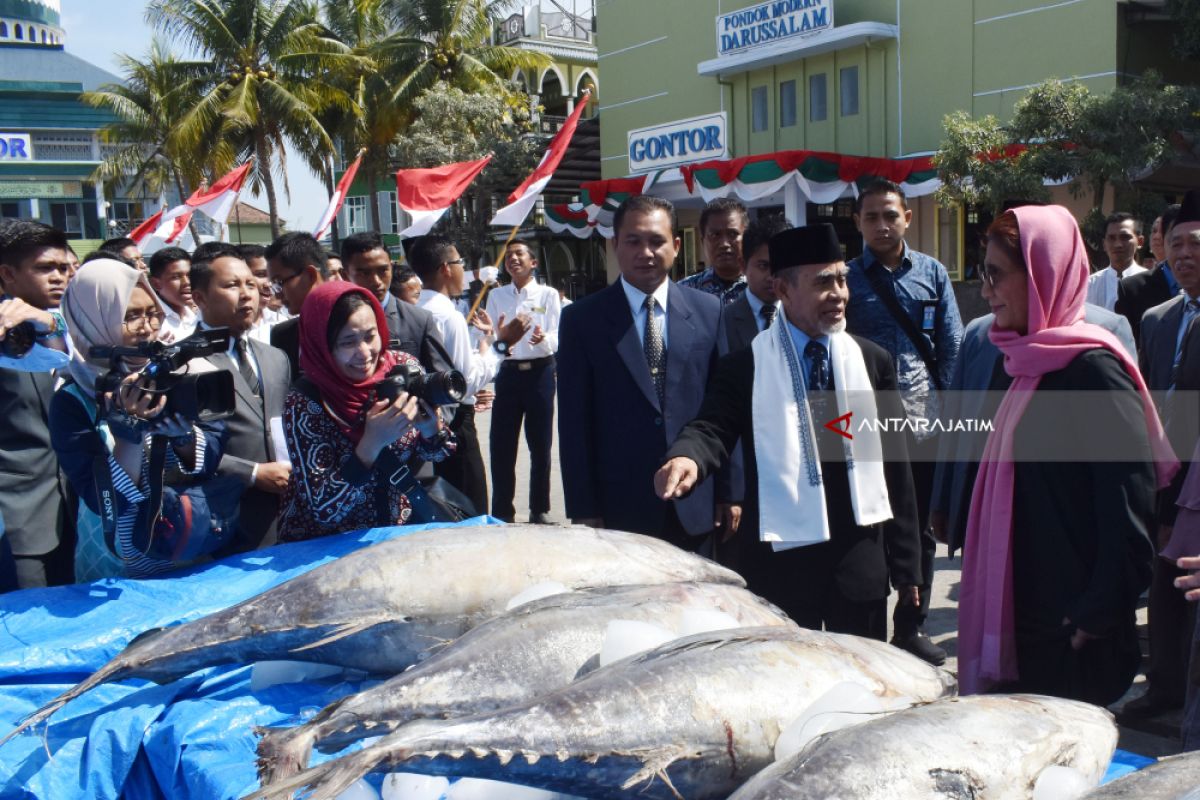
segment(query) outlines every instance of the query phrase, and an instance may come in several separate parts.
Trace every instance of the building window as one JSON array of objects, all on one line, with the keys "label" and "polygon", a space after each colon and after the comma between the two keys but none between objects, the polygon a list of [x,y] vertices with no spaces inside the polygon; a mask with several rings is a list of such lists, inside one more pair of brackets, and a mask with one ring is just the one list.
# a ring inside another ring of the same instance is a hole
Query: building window
[{"label": "building window", "polygon": [[752,132],[756,133],[766,131],[768,127],[767,92],[767,86],[759,86],[752,89],[751,97],[752,107]]},{"label": "building window", "polygon": [[19,40],[23,38],[23,30],[21,24],[17,23],[14,27],[14,38]]},{"label": "building window", "polygon": [[31,27],[28,30],[28,38],[30,42],[36,43],[37,39],[36,34],[36,30]]},{"label": "building window", "polygon": [[365,196],[351,196],[346,198],[344,206],[347,231],[347,234],[366,232],[369,228],[370,220],[369,197]]},{"label": "building window", "polygon": [[792,127],[796,125],[797,118],[796,109],[796,80],[790,80],[779,83],[779,111],[781,128]]},{"label": "building window", "polygon": [[827,120],[827,87],[826,74],[820,73],[809,77],[809,121],[814,122]]},{"label": "building window", "polygon": [[111,221],[116,229],[127,232],[133,230],[138,225],[145,220],[144,207],[142,201],[122,201],[118,200],[111,203]]},{"label": "building window", "polygon": [[82,204],[78,202],[49,202],[51,225],[66,233],[68,237],[83,238],[83,223]]},{"label": "building window", "polygon": [[859,114],[859,75],[858,66],[840,69],[840,116],[853,116]]},{"label": "building window", "polygon": [[8,28],[6,23],[0,21],[0,38],[8,38]]}]

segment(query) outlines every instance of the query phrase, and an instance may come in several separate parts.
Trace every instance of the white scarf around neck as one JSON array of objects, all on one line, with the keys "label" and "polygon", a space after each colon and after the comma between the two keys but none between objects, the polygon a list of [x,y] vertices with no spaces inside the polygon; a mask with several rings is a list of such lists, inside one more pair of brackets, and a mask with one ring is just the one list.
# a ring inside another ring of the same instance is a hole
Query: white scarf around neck
[{"label": "white scarf around neck", "polygon": [[[816,436],[806,390],[806,377],[801,355],[796,351],[784,313],[779,313],[770,327],[753,340],[752,349],[755,365],[752,400],[760,521],[760,540],[771,543],[776,551],[829,541],[830,529]],[[838,415],[850,412],[850,430],[854,439],[843,439],[851,497],[856,523],[862,527],[883,522],[893,517],[885,480],[881,435],[874,425],[858,430],[858,420],[877,420],[874,392],[859,345],[848,333],[831,334],[830,355]],[[827,419],[815,422],[823,426]]]}]

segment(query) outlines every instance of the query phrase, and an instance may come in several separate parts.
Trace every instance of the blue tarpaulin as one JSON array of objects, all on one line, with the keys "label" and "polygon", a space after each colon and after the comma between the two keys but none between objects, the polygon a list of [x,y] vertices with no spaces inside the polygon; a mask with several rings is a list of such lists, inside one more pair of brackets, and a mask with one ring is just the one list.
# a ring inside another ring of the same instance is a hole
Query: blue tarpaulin
[{"label": "blue tarpaulin", "polygon": [[[0,747],[0,798],[237,798],[257,788],[254,725],[294,725],[313,711],[362,687],[362,674],[330,677],[319,681],[275,685],[252,693],[249,666],[224,666],[200,671],[167,685],[133,679],[97,687],[60,709],[47,726],[17,737]],[[0,736],[10,732],[20,720],[91,674],[145,630],[192,620],[232,605],[356,549],[427,527],[412,526],[368,530],[282,545],[218,561],[152,580],[105,580],[90,584],[19,591],[0,596]],[[490,518],[476,518],[460,525],[491,524]]]},{"label": "blue tarpaulin", "polygon": [[[49,726],[15,738],[0,748],[0,798],[127,798],[152,800],[183,797],[238,798],[257,788],[254,726],[295,725],[322,707],[379,679],[348,672],[318,680],[274,685],[259,691],[251,691],[251,666],[226,666],[203,670],[166,685],[135,679],[99,686],[71,702],[52,718]],[[156,580],[115,580],[0,595],[0,737],[28,715],[99,668],[144,630],[191,620],[235,604],[313,568],[365,546],[426,527],[416,526],[368,530],[279,546],[219,561]],[[1117,750],[1105,782],[1140,768],[1154,760]],[[313,752],[313,764],[333,757]],[[491,518],[480,518],[461,525],[491,523]]]}]

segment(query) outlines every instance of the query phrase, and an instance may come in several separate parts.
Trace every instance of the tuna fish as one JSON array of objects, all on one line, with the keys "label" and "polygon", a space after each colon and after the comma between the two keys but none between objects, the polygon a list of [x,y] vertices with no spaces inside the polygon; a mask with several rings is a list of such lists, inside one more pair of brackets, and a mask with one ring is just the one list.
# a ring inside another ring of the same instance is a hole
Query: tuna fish
[{"label": "tuna fish", "polygon": [[1041,772],[1052,765],[1076,769],[1093,786],[1100,782],[1117,743],[1117,729],[1110,714],[1103,708],[1075,701],[1032,695],[988,695],[944,699],[821,736],[798,753],[761,771],[728,800],[894,800],[898,798],[945,798],[949,800],[1027,800]]},{"label": "tuna fish", "polygon": [[1200,752],[1192,752],[1163,759],[1139,771],[1123,777],[1084,796],[1084,800],[1200,800]]},{"label": "tuna fish", "polygon": [[692,636],[600,668],[569,685],[505,709],[444,721],[423,720],[410,723],[366,748],[325,763],[252,794],[252,798],[282,797],[303,786],[312,787],[311,798],[332,798],[364,774],[376,770],[476,777],[518,783],[584,797],[651,800],[723,798],[773,759],[773,746],[782,729],[816,698],[843,681],[857,683],[884,697],[931,701],[954,691],[952,677],[887,644],[848,636],[775,627],[740,629]]},{"label": "tuna fish", "polygon": [[385,735],[411,720],[424,717],[447,718],[502,708],[569,684],[583,670],[593,669],[610,620],[637,620],[679,631],[692,612],[721,611],[743,626],[795,625],[777,609],[744,589],[727,585],[682,583],[627,587],[608,587],[552,596],[523,605],[476,628],[412,668],[376,687],[333,703],[303,725],[293,728],[260,729],[259,762],[263,786],[305,768],[313,743],[331,753],[360,738]]},{"label": "tuna fish", "polygon": [[635,534],[589,528],[509,525],[419,531],[368,547],[307,572],[229,608],[188,623],[143,633],[98,671],[29,717],[0,743],[47,718],[73,698],[102,683],[138,677],[164,683],[213,665],[275,659],[306,660],[394,675],[423,658],[431,648],[454,639],[481,622],[503,611],[507,600],[532,585],[554,581],[568,588],[691,581],[744,585],[738,574],[656,539]]}]

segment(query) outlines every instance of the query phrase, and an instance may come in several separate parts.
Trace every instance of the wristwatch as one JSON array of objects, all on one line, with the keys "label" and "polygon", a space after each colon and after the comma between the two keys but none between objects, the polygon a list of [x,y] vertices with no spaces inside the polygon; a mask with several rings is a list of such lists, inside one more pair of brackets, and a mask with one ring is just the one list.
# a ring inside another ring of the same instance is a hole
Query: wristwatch
[{"label": "wristwatch", "polygon": [[510,348],[509,344],[501,340],[497,340],[492,344],[493,349],[501,356],[506,357],[510,355]]}]

